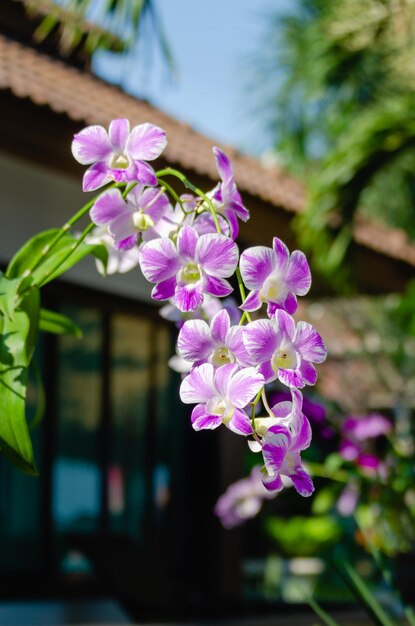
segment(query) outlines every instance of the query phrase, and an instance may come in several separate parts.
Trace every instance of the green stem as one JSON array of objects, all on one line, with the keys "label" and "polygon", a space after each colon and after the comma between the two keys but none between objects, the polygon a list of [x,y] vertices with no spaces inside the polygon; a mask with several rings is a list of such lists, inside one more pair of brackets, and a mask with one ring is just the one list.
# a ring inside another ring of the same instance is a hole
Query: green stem
[{"label": "green stem", "polygon": [[265,391],[265,387],[263,387],[262,390],[261,396],[264,407],[269,415],[271,417],[275,417],[270,408],[266,397]]},{"label": "green stem", "polygon": [[258,403],[261,397],[264,387],[262,387],[257,394],[255,398],[252,402],[251,416],[251,420],[252,428],[254,432],[254,438],[257,439],[257,436],[255,428],[255,412],[256,406]]},{"label": "green stem", "polygon": [[313,462],[308,462],[307,460],[307,465],[313,475],[324,478],[328,478],[334,480],[338,482],[345,483],[349,482],[349,476],[348,472],[341,470],[336,470],[332,472],[328,471],[322,464]]},{"label": "green stem", "polygon": [[183,202],[180,197],[170,184],[169,184],[163,179],[159,177],[158,178],[158,182],[169,192],[172,197],[180,206],[182,211],[187,215],[187,214],[184,208]]},{"label": "green stem", "polygon": [[[237,267],[236,270],[236,275],[239,289],[242,301],[243,302],[244,302],[246,298],[246,294],[245,289],[239,267]],[[244,310],[244,315],[241,317],[245,317],[248,321],[249,322],[251,322],[251,317],[249,312],[245,311]]]},{"label": "green stem", "polygon": [[218,234],[222,234],[222,232],[217,216],[215,209],[211,200],[203,191],[192,183],[179,171],[172,168],[166,168],[156,172],[157,178],[167,176],[169,175],[178,178],[182,182],[184,186],[192,191],[204,200],[206,203],[212,216]]},{"label": "green stem", "polygon": [[[101,195],[102,192],[88,202],[76,212],[73,217],[61,227],[50,244],[44,247],[40,255],[32,267],[27,269],[25,272],[25,276],[30,276],[43,262],[48,253],[50,252],[65,234],[69,231],[71,227],[85,215]],[[106,188],[108,190],[115,187],[119,187],[119,184],[113,184]]]},{"label": "green stem", "polygon": [[50,271],[45,275],[41,277],[37,287],[40,288],[45,284],[46,279],[50,279],[50,275],[51,276],[58,270],[61,265],[65,263],[68,259],[84,240],[87,236],[93,229],[96,225],[94,223],[90,223],[86,228],[81,235],[75,242],[71,248],[68,253],[60,263],[55,266],[55,268]]}]

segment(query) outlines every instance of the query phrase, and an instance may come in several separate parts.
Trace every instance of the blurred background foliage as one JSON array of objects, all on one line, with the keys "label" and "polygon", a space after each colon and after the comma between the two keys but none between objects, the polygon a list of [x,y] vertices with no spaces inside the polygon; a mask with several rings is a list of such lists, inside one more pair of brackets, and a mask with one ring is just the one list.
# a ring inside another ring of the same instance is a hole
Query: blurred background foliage
[{"label": "blurred background foliage", "polygon": [[68,56],[75,50],[80,48],[86,58],[99,50],[105,50],[116,53],[129,53],[138,41],[144,38],[158,47],[167,67],[173,69],[173,60],[169,45],[153,0],[103,0],[99,2],[95,0],[22,0],[30,16],[40,19],[34,35],[36,40],[43,41],[52,33],[58,33],[61,54]]},{"label": "blurred background foliage", "polygon": [[338,290],[351,285],[349,273],[344,271],[345,255],[351,251],[353,221],[357,215],[382,221],[388,225],[405,229],[410,238],[415,238],[415,154],[415,3],[411,0],[372,0],[362,3],[357,0],[298,0],[283,17],[279,10],[269,19],[263,45],[251,59],[250,82],[255,85],[253,106],[264,115],[270,132],[274,135],[276,155],[283,166],[303,178],[309,190],[308,209],[296,222],[301,242],[313,255],[315,267],[329,275]]}]

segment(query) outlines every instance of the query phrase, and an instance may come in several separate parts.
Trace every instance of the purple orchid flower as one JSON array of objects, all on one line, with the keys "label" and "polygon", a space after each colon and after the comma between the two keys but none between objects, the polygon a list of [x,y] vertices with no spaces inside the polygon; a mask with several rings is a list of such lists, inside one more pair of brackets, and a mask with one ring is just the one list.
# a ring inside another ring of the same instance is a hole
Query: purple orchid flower
[{"label": "purple orchid flower", "polygon": [[224,152],[215,146],[213,150],[217,169],[222,182],[217,185],[212,191],[207,194],[211,199],[217,213],[224,215],[229,223],[231,238],[236,239],[239,230],[238,218],[245,222],[249,219],[249,211],[244,205],[240,194],[237,188],[235,181],[231,162]]},{"label": "purple orchid flower", "polygon": [[290,255],[288,248],[279,238],[273,238],[273,249],[263,246],[257,246],[249,248],[241,254],[240,267],[242,278],[246,286],[251,292],[240,307],[244,311],[254,311],[260,308],[263,302],[268,303],[268,316],[272,316],[276,309],[281,308],[291,314],[295,313],[297,306],[297,295],[303,296],[307,293],[311,285],[311,274],[307,260],[303,252],[296,250]]},{"label": "purple orchid flower", "polygon": [[377,413],[370,413],[372,414],[357,416],[350,416],[345,419],[341,427],[343,438],[340,445],[339,451],[342,457],[348,461],[355,461],[360,458],[365,448],[364,444],[367,440],[376,438],[380,436],[388,434],[392,428],[391,422],[384,415]]},{"label": "purple orchid flower", "polygon": [[154,229],[169,205],[168,197],[158,188],[146,188],[141,184],[137,184],[124,199],[119,189],[110,189],[103,192],[90,210],[90,218],[96,225],[108,227],[108,231],[114,239],[115,248],[122,250],[128,250],[137,245],[140,233],[144,241],[158,236]]},{"label": "purple orchid flower", "polygon": [[[302,465],[300,453],[309,447],[311,440],[311,428],[309,422],[301,410],[302,403],[297,395],[301,393],[297,390],[293,390],[293,400],[292,409],[289,416],[284,415],[288,407],[280,407],[276,412],[282,412],[279,422],[267,429],[262,441],[262,452],[265,464],[265,470],[263,474],[263,484],[269,490],[275,492],[281,491],[284,485],[281,476],[286,476],[291,480],[297,492],[304,497],[310,496],[314,490],[313,481]],[[288,418],[288,424],[284,425]],[[273,412],[276,410],[274,406]]]},{"label": "purple orchid flower", "polygon": [[235,433],[243,435],[248,435],[252,433],[252,429],[249,416],[243,410],[262,388],[263,384],[263,377],[253,367],[241,369],[237,364],[228,364],[215,369],[211,363],[205,363],[193,369],[183,381],[180,388],[180,396],[183,403],[198,403],[192,412],[191,419],[194,430],[214,429],[224,424]]},{"label": "purple orchid flower", "polygon": [[97,189],[111,181],[122,182],[130,182],[137,181],[147,185],[155,186],[158,182],[153,169],[146,161],[156,159],[164,149],[167,143],[165,131],[155,125],[148,123],[137,125],[130,132],[130,125],[128,119],[115,119],[110,123],[108,132],[101,125],[93,125],[87,127],[75,135],[72,144],[72,154],[79,163],[92,166],[85,172],[83,179],[83,191],[91,191]]},{"label": "purple orchid flower", "polygon": [[96,259],[96,267],[100,274],[105,275],[109,275],[117,273],[127,273],[139,264],[139,248],[135,247],[128,250],[120,250],[115,248],[113,238],[108,232],[106,227],[96,227],[86,239],[86,243],[93,245],[96,244],[104,245],[108,253],[108,258],[106,268],[99,259]]},{"label": "purple orchid flower", "polygon": [[238,249],[236,244],[224,235],[214,234],[199,235],[191,226],[186,226],[181,229],[177,238],[177,248],[171,239],[161,238],[153,240],[145,244],[141,251],[140,267],[145,277],[149,282],[157,283],[152,292],[153,299],[162,301],[173,298],[174,303],[180,311],[186,312],[195,310],[202,304],[205,293],[219,297],[228,296],[233,289],[226,278],[232,275],[235,271],[238,259]]},{"label": "purple orchid flower", "polygon": [[185,322],[178,336],[178,353],[187,361],[193,362],[196,366],[208,361],[216,367],[231,363],[236,363],[243,367],[250,365],[248,355],[243,342],[243,334],[244,330],[242,326],[231,326],[230,316],[224,308],[213,317],[210,326],[204,320],[190,320]]},{"label": "purple orchid flower", "polygon": [[222,524],[227,530],[241,525],[247,520],[253,518],[258,513],[262,506],[264,500],[274,498],[276,495],[265,489],[262,480],[262,473],[259,465],[253,467],[249,477],[237,481],[229,486],[223,495],[220,496],[214,508],[214,512],[220,520]]},{"label": "purple orchid flower", "polygon": [[243,337],[245,346],[253,361],[260,364],[259,371],[264,376],[265,384],[278,378],[286,386],[301,388],[305,385],[314,385],[318,376],[312,363],[320,363],[325,360],[327,353],[322,338],[312,325],[301,321],[296,326],[292,317],[285,311],[277,309],[272,319],[264,319],[253,321],[246,326]]}]

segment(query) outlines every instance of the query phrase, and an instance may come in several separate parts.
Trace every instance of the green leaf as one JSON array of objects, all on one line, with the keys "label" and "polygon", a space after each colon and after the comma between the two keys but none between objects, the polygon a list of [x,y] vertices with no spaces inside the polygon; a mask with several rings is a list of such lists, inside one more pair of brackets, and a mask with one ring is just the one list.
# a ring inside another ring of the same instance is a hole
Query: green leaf
[{"label": "green leaf", "polygon": [[37,389],[37,396],[36,409],[35,414],[30,424],[30,430],[32,430],[39,425],[43,418],[46,408],[46,398],[45,389],[42,380],[39,368],[37,366],[33,361],[32,363],[32,368],[35,376],[35,380]]},{"label": "green leaf", "polygon": [[13,312],[17,304],[18,300],[18,294],[19,288],[21,281],[20,277],[16,279],[12,280],[8,279],[4,274],[0,272],[0,313],[6,316],[9,320],[12,318]]},{"label": "green leaf", "polygon": [[8,459],[25,472],[34,475],[38,474],[35,464],[31,440],[26,419],[26,397],[28,377],[28,366],[32,357],[37,333],[39,302],[39,295],[38,291],[32,291],[23,301],[19,308],[14,310],[11,318],[4,315],[0,317],[0,447]]},{"label": "green leaf", "polygon": [[46,332],[57,334],[63,334],[73,336],[78,338],[82,338],[82,331],[79,326],[74,323],[66,316],[62,314],[43,308],[40,311],[39,330]]},{"label": "green leaf", "polygon": [[68,270],[88,254],[92,254],[102,262],[105,269],[108,256],[106,248],[102,245],[89,245],[79,241],[67,232],[51,247],[52,243],[61,231],[57,229],[49,229],[38,234],[28,241],[16,254],[10,262],[5,275],[10,278],[31,274],[34,284],[41,286],[56,278]]},{"label": "green leaf", "polygon": [[371,616],[376,624],[380,626],[394,626],[393,622],[386,613],[381,605],[375,596],[353,566],[347,561],[343,561],[336,564],[343,577],[354,593]]}]

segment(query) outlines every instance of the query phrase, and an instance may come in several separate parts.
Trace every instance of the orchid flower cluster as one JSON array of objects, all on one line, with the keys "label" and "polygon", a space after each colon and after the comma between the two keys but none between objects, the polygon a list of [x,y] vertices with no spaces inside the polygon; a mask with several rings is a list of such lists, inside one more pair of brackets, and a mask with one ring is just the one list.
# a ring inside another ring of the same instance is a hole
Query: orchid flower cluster
[{"label": "orchid flower cluster", "polygon": [[[128,269],[137,262],[144,276],[153,286],[151,297],[157,301],[168,302],[169,313],[163,313],[179,322],[180,330],[177,343],[178,358],[184,363],[185,376],[180,386],[180,398],[184,403],[195,405],[190,416],[194,430],[215,429],[223,425],[235,433],[246,438],[251,449],[262,453],[263,465],[260,474],[265,493],[275,494],[283,488],[282,477],[288,477],[299,494],[309,496],[313,491],[313,481],[301,463],[301,452],[310,445],[311,427],[302,410],[302,387],[315,384],[317,377],[314,365],[326,359],[326,350],[321,336],[310,324],[301,321],[296,324],[292,316],[297,308],[297,297],[307,294],[311,283],[310,269],[304,253],[298,251],[290,252],[281,240],[275,236],[271,247],[253,246],[240,254],[236,242],[240,220],[247,221],[250,216],[236,185],[231,161],[221,149],[212,148],[219,180],[214,188],[205,193],[193,185],[179,172],[170,168],[155,172],[149,162],[160,156],[167,143],[165,131],[151,124],[141,124],[131,129],[127,119],[115,119],[109,126],[108,133],[102,126],[89,126],[74,136],[72,147],[73,156],[81,163],[89,166],[83,177],[83,190],[92,191],[111,183],[95,200],[90,209],[90,219],[98,229],[89,236],[111,245],[112,268]],[[269,407],[264,386],[277,380],[290,390],[291,399]],[[231,316],[222,299],[234,291],[229,279],[235,274],[242,300],[237,317]],[[165,179],[172,175],[184,183],[185,193],[179,195]]]}]

